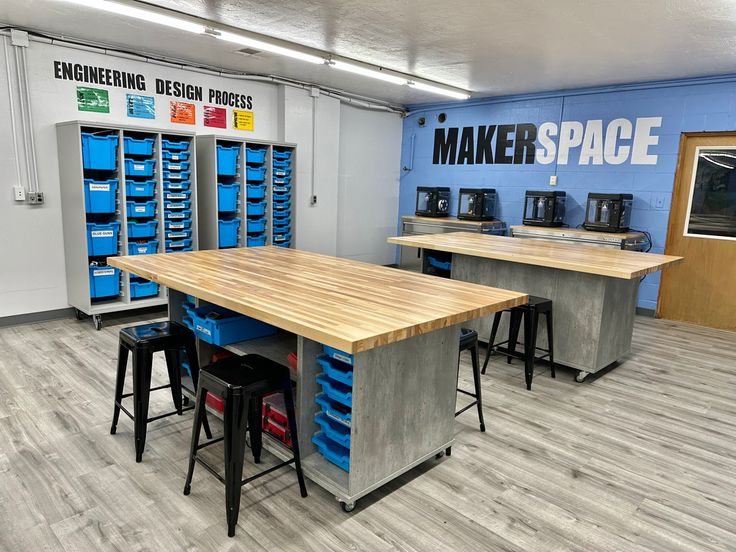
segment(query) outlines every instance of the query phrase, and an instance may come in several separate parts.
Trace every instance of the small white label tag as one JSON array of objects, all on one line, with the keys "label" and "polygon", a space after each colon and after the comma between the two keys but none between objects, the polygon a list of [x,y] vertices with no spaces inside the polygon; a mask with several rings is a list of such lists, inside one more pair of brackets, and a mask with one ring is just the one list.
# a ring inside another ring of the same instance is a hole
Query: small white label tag
[{"label": "small white label tag", "polygon": [[137,213],[142,213],[146,211],[147,209],[147,207],[143,206],[136,206],[134,210]]},{"label": "small white label tag", "polygon": [[196,330],[209,336],[211,336],[211,330],[198,324],[196,326]]},{"label": "small white label tag", "polygon": [[108,184],[90,184],[89,187],[90,191],[100,191],[109,192],[110,190],[110,185]]},{"label": "small white label tag", "polygon": [[134,170],[138,171],[142,171],[145,170],[145,165],[143,164],[133,164],[133,166]]},{"label": "small white label tag", "polygon": [[96,269],[98,270],[93,270],[93,276],[96,277],[107,276],[111,276],[115,274],[115,269]]},{"label": "small white label tag", "polygon": [[181,170],[181,165],[177,164],[169,164],[168,167],[169,170]]},{"label": "small white label tag", "polygon": [[172,213],[168,215],[168,218],[175,219],[185,218],[183,213]]},{"label": "small white label tag", "polygon": [[93,231],[92,230],[91,235],[93,238],[112,237],[114,236],[114,232],[111,230],[105,230],[103,231]]}]

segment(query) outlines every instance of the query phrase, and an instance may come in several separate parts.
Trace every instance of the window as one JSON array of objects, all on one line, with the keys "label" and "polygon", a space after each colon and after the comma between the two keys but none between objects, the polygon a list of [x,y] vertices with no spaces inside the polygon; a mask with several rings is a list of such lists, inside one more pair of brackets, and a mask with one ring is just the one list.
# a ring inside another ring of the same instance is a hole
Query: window
[{"label": "window", "polygon": [[690,201],[687,216],[685,236],[725,239],[736,239],[736,148],[697,148],[693,179],[690,192]]}]

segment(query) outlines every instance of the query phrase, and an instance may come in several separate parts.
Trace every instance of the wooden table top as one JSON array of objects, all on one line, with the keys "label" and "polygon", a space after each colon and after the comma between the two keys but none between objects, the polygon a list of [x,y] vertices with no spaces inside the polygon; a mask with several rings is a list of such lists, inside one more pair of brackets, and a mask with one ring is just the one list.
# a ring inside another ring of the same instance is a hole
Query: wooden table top
[{"label": "wooden table top", "polygon": [[525,294],[400,270],[366,263],[278,247],[262,247],[133,256],[109,257],[108,264],[207,301],[255,318],[291,332],[350,353],[355,353],[484,316],[527,302]]},{"label": "wooden table top", "polygon": [[625,279],[634,279],[682,261],[682,257],[637,252],[579,244],[558,243],[550,241],[530,240],[466,232],[451,232],[451,233],[396,237],[389,238],[388,243],[449,252],[491,259],[500,260]]},{"label": "wooden table top", "polygon": [[617,233],[595,231],[587,230],[583,228],[555,227],[546,227],[527,225],[510,226],[512,233],[518,231],[527,231],[545,233],[551,233],[568,236],[585,237],[617,238],[622,239],[640,238],[644,235],[642,232],[632,231]]},{"label": "wooden table top", "polygon": [[433,217],[410,215],[410,216],[401,216],[402,221],[426,223],[433,223],[437,224],[442,222],[449,223],[460,226],[477,227],[482,225],[497,222],[495,221],[488,221],[466,220],[459,219],[455,216],[439,217]]}]

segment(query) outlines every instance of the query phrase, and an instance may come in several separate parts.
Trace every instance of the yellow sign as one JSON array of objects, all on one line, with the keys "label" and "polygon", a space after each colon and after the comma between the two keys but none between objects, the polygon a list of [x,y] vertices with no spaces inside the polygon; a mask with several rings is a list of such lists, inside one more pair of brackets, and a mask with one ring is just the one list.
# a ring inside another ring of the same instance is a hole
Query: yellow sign
[{"label": "yellow sign", "polygon": [[250,111],[234,110],[233,109],[232,114],[233,129],[239,130],[252,131],[254,130],[254,113]]}]

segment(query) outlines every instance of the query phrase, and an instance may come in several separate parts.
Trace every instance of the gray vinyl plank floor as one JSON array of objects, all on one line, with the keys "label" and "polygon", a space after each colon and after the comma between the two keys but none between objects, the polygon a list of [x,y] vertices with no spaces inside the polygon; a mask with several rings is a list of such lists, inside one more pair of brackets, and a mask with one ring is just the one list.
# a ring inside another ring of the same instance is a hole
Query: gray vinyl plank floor
[{"label": "gray vinyl plank floor", "polygon": [[[226,538],[223,486],[202,469],[196,470],[190,497],[182,494],[192,413],[151,423],[143,464],[134,463],[132,423],[123,416],[116,436],[109,435],[118,329],[144,319],[132,315],[108,320],[100,333],[88,321],[62,320],[0,329],[0,551],[198,550],[310,551],[525,551],[722,551],[736,551],[736,334],[650,318],[637,317],[632,353],[614,369],[590,382],[575,384],[572,371],[560,370],[553,381],[545,365],[537,366],[532,392],[524,389],[521,364],[494,357],[483,381],[487,433],[479,433],[474,409],[456,419],[457,442],[450,457],[429,461],[359,501],[353,514],[342,513],[333,496],[308,481],[309,498],[301,500],[293,472],[283,469],[243,489],[239,526],[234,539]],[[171,409],[168,391],[158,391],[152,396],[151,413]],[[462,357],[461,386],[471,388],[469,356]],[[162,357],[156,359],[154,381],[162,385],[166,374]],[[205,451],[217,464],[222,450],[215,446]],[[246,471],[256,469],[246,460]]]}]

